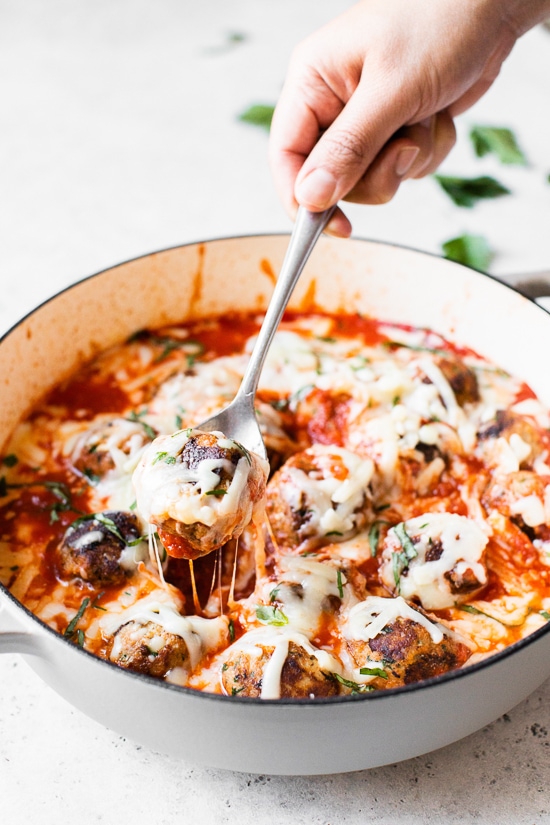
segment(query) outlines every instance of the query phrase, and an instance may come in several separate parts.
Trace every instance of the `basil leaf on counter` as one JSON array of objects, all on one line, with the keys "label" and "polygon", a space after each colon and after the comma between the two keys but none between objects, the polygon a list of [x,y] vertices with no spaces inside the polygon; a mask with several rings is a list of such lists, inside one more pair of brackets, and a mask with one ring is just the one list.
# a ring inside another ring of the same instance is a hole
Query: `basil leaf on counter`
[{"label": "basil leaf on counter", "polygon": [[505,195],[510,194],[510,190],[491,177],[487,176],[483,176],[476,178],[463,178],[440,175],[434,175],[435,179],[446,193],[458,207],[472,208],[480,199],[493,199]]},{"label": "basil leaf on counter", "polygon": [[465,265],[480,271],[486,271],[490,264],[493,254],[485,237],[478,235],[465,234],[442,243],[442,249],[446,258]]},{"label": "basil leaf on counter", "polygon": [[260,104],[255,104],[250,106],[247,110],[240,114],[238,119],[243,122],[266,129],[268,131],[270,130],[274,109],[274,105]]},{"label": "basil leaf on counter", "polygon": [[478,157],[482,157],[490,153],[496,155],[500,162],[504,164],[527,166],[527,160],[524,154],[520,148],[513,132],[508,128],[501,128],[486,126],[474,126],[470,132],[470,136],[475,152]]}]

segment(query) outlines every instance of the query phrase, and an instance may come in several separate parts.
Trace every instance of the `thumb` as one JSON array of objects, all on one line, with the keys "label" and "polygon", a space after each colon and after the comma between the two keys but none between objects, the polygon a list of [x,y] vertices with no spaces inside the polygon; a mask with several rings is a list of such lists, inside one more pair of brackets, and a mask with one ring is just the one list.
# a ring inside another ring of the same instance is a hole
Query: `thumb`
[{"label": "thumb", "polygon": [[389,95],[374,94],[372,89],[367,90],[360,83],[343,110],[319,139],[301,168],[295,183],[295,197],[299,204],[313,211],[323,210],[343,199],[362,177],[383,146],[401,125],[406,122],[409,115],[403,112],[401,107],[388,106]]}]

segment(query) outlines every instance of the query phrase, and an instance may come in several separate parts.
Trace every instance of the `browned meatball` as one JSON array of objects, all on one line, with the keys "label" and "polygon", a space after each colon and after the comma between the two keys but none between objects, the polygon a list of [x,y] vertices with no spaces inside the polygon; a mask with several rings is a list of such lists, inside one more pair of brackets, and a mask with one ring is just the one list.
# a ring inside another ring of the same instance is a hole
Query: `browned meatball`
[{"label": "browned meatball", "polygon": [[115,418],[92,425],[78,440],[72,452],[72,462],[75,469],[80,473],[93,481],[101,479],[108,473],[116,469],[116,456],[123,460],[139,452],[155,433],[151,427],[137,419]]},{"label": "browned meatball", "polygon": [[464,364],[459,358],[450,355],[436,359],[436,364],[450,385],[455,395],[458,405],[463,406],[467,403],[474,403],[480,401],[479,389],[475,372]]},{"label": "browned meatball", "polygon": [[106,512],[93,515],[89,518],[79,519],[67,528],[62,542],[57,551],[57,565],[59,573],[65,578],[78,577],[91,584],[99,586],[121,584],[128,574],[121,564],[121,555],[128,543],[136,541],[141,536],[137,520],[133,514],[122,512]]},{"label": "browned meatball", "polygon": [[[384,672],[386,676],[376,675],[370,685],[376,689],[391,688],[409,684],[438,675],[462,666],[472,653],[468,647],[444,632],[441,641],[435,642],[427,628],[422,624],[406,616],[397,616],[394,620],[387,623],[377,635],[367,641],[362,640],[348,639],[347,647],[357,667],[377,670],[379,666],[373,663],[380,663],[379,669]],[[421,608],[409,604],[410,609],[431,621]]]},{"label": "browned meatball", "polygon": [[189,651],[183,638],[167,631],[160,625],[150,621],[143,625],[135,621],[130,621],[120,627],[114,635],[108,654],[110,660],[127,669],[157,677],[165,677],[168,672],[176,668],[187,668],[189,664]]},{"label": "browned meatball", "polygon": [[344,540],[351,537],[365,525],[370,504],[370,493],[369,486],[373,471],[372,461],[367,458],[362,458],[343,448],[317,444],[306,450],[291,457],[273,476],[267,487],[266,510],[272,533],[279,548],[299,549],[311,549],[323,543]]},{"label": "browned meatball", "polygon": [[544,448],[542,434],[535,424],[524,417],[508,410],[498,410],[494,420],[487,423],[478,431],[478,440],[483,443],[503,437],[508,439],[514,434],[520,437],[525,443],[531,447],[531,452],[520,464],[520,468],[527,468],[531,465],[532,461]]},{"label": "browned meatball", "polygon": [[[323,672],[316,657],[291,640],[288,646],[288,654],[280,672],[280,698],[316,698],[337,695],[339,691],[338,683],[333,679],[330,673]],[[260,655],[255,655],[247,650],[239,649],[225,663],[222,674],[222,683],[226,694],[257,698],[261,696],[264,669],[274,653],[275,648],[267,645],[257,645],[262,651]]]}]

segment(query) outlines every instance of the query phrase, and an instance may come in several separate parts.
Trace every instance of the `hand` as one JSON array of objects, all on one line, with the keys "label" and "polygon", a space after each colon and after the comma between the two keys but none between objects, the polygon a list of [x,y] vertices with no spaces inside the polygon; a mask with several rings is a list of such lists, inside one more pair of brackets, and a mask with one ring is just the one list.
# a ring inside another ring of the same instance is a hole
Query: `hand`
[{"label": "hand", "polygon": [[[422,0],[363,0],[301,43],[295,50],[272,123],[270,141],[270,161],[277,190],[288,213],[293,217],[299,203],[312,211],[324,210],[341,199],[366,204],[389,202],[404,179],[421,177],[433,172],[453,147],[456,135],[453,118],[471,106],[489,89],[519,35],[550,13],[549,0],[440,0],[428,3]],[[352,226],[339,209],[327,229],[333,235],[348,236]]]}]

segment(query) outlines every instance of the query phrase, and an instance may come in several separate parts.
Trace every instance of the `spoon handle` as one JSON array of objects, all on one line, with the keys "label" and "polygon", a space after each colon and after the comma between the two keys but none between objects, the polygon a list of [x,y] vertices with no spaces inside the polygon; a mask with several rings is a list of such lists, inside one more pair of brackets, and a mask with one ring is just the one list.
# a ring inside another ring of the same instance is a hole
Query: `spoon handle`
[{"label": "spoon handle", "polygon": [[335,210],[336,205],[325,211],[314,213],[299,206],[294,227],[283,263],[265,316],[238,393],[242,397],[254,396],[266,355],[299,277],[320,235],[323,231]]}]

